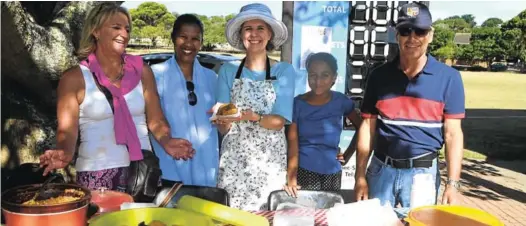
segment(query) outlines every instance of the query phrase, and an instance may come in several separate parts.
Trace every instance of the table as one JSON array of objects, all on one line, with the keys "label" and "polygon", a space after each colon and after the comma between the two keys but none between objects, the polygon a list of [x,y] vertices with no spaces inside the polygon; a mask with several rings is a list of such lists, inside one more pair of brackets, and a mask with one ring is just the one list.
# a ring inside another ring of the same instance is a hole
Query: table
[{"label": "table", "polygon": [[[271,211],[266,210],[258,211],[250,211],[253,213],[257,215],[265,217],[269,222],[271,226],[273,223],[274,215],[277,213],[282,213],[286,214],[287,213],[295,215],[307,215],[311,213],[309,213],[303,209],[291,209],[287,210]],[[328,226],[328,223],[326,214],[328,210],[329,209],[316,209],[314,215],[315,225],[318,226]]]}]

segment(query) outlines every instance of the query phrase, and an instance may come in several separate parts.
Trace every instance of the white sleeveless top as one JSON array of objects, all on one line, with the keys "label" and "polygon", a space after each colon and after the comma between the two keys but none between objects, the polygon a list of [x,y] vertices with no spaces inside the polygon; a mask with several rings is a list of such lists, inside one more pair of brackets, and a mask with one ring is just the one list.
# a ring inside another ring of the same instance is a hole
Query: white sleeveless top
[{"label": "white sleeveless top", "polygon": [[[77,171],[92,171],[129,166],[130,162],[128,151],[125,145],[117,145],[114,130],[114,116],[110,106],[104,94],[99,90],[89,69],[81,64],[81,67],[85,83],[85,96],[83,101],[79,107],[79,114],[80,142],[79,152],[75,167]],[[141,149],[151,150],[145,114],[145,102],[143,92],[142,81],[136,87],[124,96],[136,127],[141,146]]]}]

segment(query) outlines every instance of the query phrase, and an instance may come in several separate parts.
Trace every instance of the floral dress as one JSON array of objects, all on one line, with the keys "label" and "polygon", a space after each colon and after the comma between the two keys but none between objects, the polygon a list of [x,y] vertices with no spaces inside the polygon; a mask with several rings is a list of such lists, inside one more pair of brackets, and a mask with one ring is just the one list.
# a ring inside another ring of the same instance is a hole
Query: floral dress
[{"label": "floral dress", "polygon": [[[286,180],[287,149],[284,128],[280,130],[272,130],[261,127],[258,122],[240,121],[232,124],[231,128],[224,138],[222,144],[220,155],[218,186],[225,189],[229,193],[231,207],[246,210],[267,210],[267,199],[270,192],[281,189]],[[273,79],[270,74],[270,65],[267,59],[267,73],[264,81],[256,81],[240,77],[244,63],[244,59],[238,69],[231,91],[231,101],[242,111],[250,109],[259,114],[270,114],[276,99],[276,93],[272,84]]]}]

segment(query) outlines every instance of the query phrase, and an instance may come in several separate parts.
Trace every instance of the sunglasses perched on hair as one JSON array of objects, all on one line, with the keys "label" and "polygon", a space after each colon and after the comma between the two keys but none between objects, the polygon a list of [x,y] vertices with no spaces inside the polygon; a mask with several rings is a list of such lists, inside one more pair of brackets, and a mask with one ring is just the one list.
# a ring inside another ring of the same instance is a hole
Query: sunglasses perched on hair
[{"label": "sunglasses perched on hair", "polygon": [[193,82],[189,81],[186,82],[186,87],[189,93],[188,95],[189,105],[194,106],[197,104],[197,97],[194,91],[195,87]]},{"label": "sunglasses perched on hair", "polygon": [[414,28],[408,27],[410,28],[400,28],[398,29],[398,33],[402,36],[410,36],[413,31],[415,32],[416,36],[422,37],[427,35],[431,29],[426,29]]}]

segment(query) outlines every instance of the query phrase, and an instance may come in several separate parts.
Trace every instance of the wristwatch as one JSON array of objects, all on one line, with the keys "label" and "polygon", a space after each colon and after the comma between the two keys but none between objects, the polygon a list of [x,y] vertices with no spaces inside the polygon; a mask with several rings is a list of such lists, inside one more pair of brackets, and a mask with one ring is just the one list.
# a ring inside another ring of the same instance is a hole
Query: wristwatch
[{"label": "wristwatch", "polygon": [[452,186],[453,187],[458,190],[460,189],[461,185],[460,181],[449,179],[447,179],[446,183],[446,187]]}]

